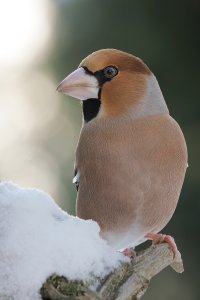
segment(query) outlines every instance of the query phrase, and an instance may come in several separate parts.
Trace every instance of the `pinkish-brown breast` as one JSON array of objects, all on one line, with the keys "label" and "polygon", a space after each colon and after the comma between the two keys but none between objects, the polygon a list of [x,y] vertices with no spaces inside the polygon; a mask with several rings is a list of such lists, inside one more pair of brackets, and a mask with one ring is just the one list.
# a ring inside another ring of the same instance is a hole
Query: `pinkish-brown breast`
[{"label": "pinkish-brown breast", "polygon": [[84,219],[92,219],[98,222],[102,232],[124,232],[136,222],[148,232],[153,231],[158,232],[167,224],[173,214],[177,204],[184,178],[187,165],[187,151],[185,141],[180,128],[176,122],[167,114],[163,114],[135,120],[128,119],[102,118],[97,118],[86,124],[82,129],[76,153],[76,163],[80,178],[79,192],[77,198],[77,215]]}]

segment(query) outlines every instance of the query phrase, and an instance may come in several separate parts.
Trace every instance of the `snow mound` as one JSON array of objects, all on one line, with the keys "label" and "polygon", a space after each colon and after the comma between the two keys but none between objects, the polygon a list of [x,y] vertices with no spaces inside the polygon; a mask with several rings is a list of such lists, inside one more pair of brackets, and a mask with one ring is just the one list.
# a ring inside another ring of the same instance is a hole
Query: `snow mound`
[{"label": "snow mound", "polygon": [[90,220],[86,221],[79,218],[68,215],[66,212],[62,211],[49,195],[39,190],[32,188],[22,188],[10,182],[0,183],[0,299],[29,300],[36,300],[40,299],[39,291],[42,285],[49,276],[55,273],[59,275],[63,275],[69,279],[81,279],[85,281],[89,280],[91,273],[101,277],[105,276],[108,272],[119,266],[120,263],[125,260],[121,254],[116,252],[106,244],[106,242],[99,237],[99,227],[96,222]]}]

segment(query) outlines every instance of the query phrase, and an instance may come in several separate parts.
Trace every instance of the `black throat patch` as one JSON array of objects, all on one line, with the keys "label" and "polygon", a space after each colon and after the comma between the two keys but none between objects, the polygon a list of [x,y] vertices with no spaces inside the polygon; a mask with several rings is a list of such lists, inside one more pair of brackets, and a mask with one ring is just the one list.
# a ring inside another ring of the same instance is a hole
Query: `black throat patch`
[{"label": "black throat patch", "polygon": [[99,86],[98,99],[93,98],[92,99],[88,99],[83,101],[83,114],[84,120],[86,123],[90,121],[97,116],[98,113],[100,109],[101,103],[101,102],[99,99],[101,99],[101,94],[102,88],[104,83],[111,80],[110,78],[106,78],[104,75],[104,71],[103,69],[95,72],[96,73],[91,72],[87,67],[83,66],[84,69],[86,73],[90,75],[95,76],[99,84]]},{"label": "black throat patch", "polygon": [[83,114],[84,120],[86,123],[90,121],[97,116],[98,113],[100,109],[101,101],[98,99],[88,99],[83,101]]}]

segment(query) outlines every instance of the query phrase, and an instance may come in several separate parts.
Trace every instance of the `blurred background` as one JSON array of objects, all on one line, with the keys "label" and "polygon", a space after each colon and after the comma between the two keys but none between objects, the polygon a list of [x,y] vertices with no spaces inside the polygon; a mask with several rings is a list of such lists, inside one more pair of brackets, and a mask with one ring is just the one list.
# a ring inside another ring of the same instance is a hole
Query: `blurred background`
[{"label": "blurred background", "polygon": [[184,275],[178,275],[169,268],[154,278],[148,291],[143,299],[159,299],[166,300],[171,299],[194,300],[200,299],[200,282],[199,278],[200,256],[200,114],[200,6],[199,0],[155,1],[103,0],[99,1],[89,0],[25,0],[11,1],[7,0],[0,3],[0,35],[1,39],[0,50],[0,134],[1,138],[0,149],[0,180],[12,180],[22,186],[31,186],[46,190],[63,208],[74,215],[76,192],[72,183],[74,154],[82,120],[80,102],[56,93],[56,87],[61,80],[79,64],[80,60],[95,50],[112,47],[135,54],[144,60],[157,77],[172,116],[179,122],[186,138],[189,154],[189,167],[178,207],[174,216],[164,231],[174,236],[184,259],[185,271]]}]

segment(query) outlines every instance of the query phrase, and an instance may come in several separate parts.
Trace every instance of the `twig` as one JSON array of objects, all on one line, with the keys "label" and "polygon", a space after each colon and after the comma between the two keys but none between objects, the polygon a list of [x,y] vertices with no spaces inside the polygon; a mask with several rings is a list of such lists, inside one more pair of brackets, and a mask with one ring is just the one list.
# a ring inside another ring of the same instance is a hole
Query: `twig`
[{"label": "twig", "polygon": [[67,299],[92,300],[136,300],[140,299],[147,289],[151,278],[153,277],[165,268],[170,265],[176,272],[181,273],[184,271],[180,253],[178,252],[175,258],[173,258],[173,253],[167,244],[161,244],[159,245],[153,245],[146,250],[142,252],[129,263],[124,263],[117,269],[113,273],[109,274],[104,278],[98,280],[98,286],[95,293],[93,292],[86,287],[81,281],[69,281],[65,278],[54,275],[49,278],[44,284],[41,290],[42,299],[49,300],[63,300]]}]

